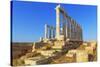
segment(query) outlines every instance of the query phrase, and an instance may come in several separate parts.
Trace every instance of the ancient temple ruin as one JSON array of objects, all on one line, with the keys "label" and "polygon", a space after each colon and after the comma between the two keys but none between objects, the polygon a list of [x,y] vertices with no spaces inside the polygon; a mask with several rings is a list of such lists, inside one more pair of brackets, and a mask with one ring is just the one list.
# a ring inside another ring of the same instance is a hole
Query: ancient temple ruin
[{"label": "ancient temple ruin", "polygon": [[49,40],[53,39],[67,41],[67,40],[74,41],[82,41],[83,40],[82,33],[82,29],[80,25],[72,18],[68,15],[60,5],[57,5],[55,9],[56,11],[56,26],[55,27],[45,24],[45,36],[44,40]]},{"label": "ancient temple ruin", "polygon": [[[80,25],[65,12],[63,8],[59,5],[57,5],[56,9],[55,7],[56,15],[56,20],[55,22],[56,26],[53,26],[45,24],[44,26],[45,30],[44,28],[45,32],[43,33],[45,34],[43,38],[41,38],[39,42],[35,42],[33,43],[33,47],[31,48],[33,48],[32,52],[35,53],[33,52],[37,53],[42,54],[38,56],[43,58],[42,59],[38,58],[37,60],[33,60],[36,62],[34,63],[32,59],[36,58],[34,57],[30,59],[31,58],[29,58],[25,60],[26,64],[45,64],[50,63],[55,60],[59,58],[63,55],[65,55],[68,51],[69,50],[74,49],[78,47],[82,44],[82,38],[83,40],[82,35],[82,29]],[[31,63],[29,62],[30,60],[31,62]],[[69,54],[68,55],[69,57]]]},{"label": "ancient temple ruin", "polygon": [[[83,42],[83,38],[82,29],[80,25],[75,19],[71,18],[64,9],[61,5],[57,5],[55,9],[54,9],[56,13],[56,18],[55,16],[56,21],[54,22],[56,26],[45,24],[44,27],[44,37],[42,37],[41,36],[40,41],[36,42],[33,42],[31,47],[32,47],[30,51],[31,51],[30,53],[26,53],[25,55],[20,58],[20,59],[24,61],[24,65],[26,66],[27,65],[33,65],[46,64],[65,63],[80,62],[84,62],[96,60],[96,53],[97,53],[96,51],[97,47],[95,46],[97,46],[96,42],[91,43],[85,42]],[[29,47],[27,50],[28,50],[31,48]],[[24,48],[23,51],[26,51]],[[25,48],[28,46],[26,45],[25,45],[26,47]],[[19,46],[18,47],[19,49]]]}]

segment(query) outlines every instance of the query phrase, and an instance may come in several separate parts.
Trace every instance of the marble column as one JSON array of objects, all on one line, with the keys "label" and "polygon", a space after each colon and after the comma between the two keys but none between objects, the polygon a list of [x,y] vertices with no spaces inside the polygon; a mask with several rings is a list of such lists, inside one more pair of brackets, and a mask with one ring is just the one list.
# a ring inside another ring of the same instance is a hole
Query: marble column
[{"label": "marble column", "polygon": [[75,40],[75,23],[73,19],[73,40]]},{"label": "marble column", "polygon": [[70,38],[70,19],[71,18],[67,17],[67,30],[66,34],[67,32],[66,37],[69,38]]},{"label": "marble column", "polygon": [[52,38],[55,38],[55,28],[53,28],[52,31]]},{"label": "marble column", "polygon": [[75,20],[75,40],[77,40],[77,24]]},{"label": "marble column", "polygon": [[69,25],[68,29],[69,27],[69,33],[68,37],[71,38],[71,18],[70,17],[68,18],[69,22],[68,20]]},{"label": "marble column", "polygon": [[52,35],[52,30],[50,26],[49,27],[49,39],[51,39]]},{"label": "marble column", "polygon": [[54,35],[53,31],[53,29],[54,31],[53,26],[50,27],[51,31],[51,37],[53,40],[53,35]]},{"label": "marble column", "polygon": [[56,38],[59,39],[60,35],[60,5],[59,5],[55,8],[56,10]]},{"label": "marble column", "polygon": [[83,40],[83,36],[82,27],[81,30],[81,40]]},{"label": "marble column", "polygon": [[78,32],[77,34],[78,36],[78,40],[80,40],[80,31],[79,24],[77,28]]},{"label": "marble column", "polygon": [[79,29],[80,41],[82,40],[82,29],[79,25]]},{"label": "marble column", "polygon": [[48,26],[49,25],[45,24],[45,39],[49,38],[48,37]]},{"label": "marble column", "polygon": [[67,27],[68,29],[67,24],[67,19],[65,13],[63,13],[63,31],[64,39],[65,41],[68,34],[68,32]]},{"label": "marble column", "polygon": [[74,38],[76,41],[76,21],[74,19]]},{"label": "marble column", "polygon": [[72,39],[72,19],[70,17],[70,39]]},{"label": "marble column", "polygon": [[74,39],[74,25],[73,20],[72,18],[71,25],[72,25],[71,28],[72,32],[71,30],[71,38]]}]

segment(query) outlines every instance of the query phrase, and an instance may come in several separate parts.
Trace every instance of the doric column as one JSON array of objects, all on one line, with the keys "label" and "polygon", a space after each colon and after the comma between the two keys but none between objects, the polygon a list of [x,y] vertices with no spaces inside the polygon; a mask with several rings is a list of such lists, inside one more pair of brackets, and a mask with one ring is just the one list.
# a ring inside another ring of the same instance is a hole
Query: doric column
[{"label": "doric column", "polygon": [[60,35],[60,5],[59,5],[55,8],[56,10],[56,38],[59,39]]},{"label": "doric column", "polygon": [[52,28],[52,38],[56,37],[55,36],[55,30],[53,26]]},{"label": "doric column", "polygon": [[73,38],[75,41],[75,24],[73,19]]},{"label": "doric column", "polygon": [[78,34],[78,40],[80,40],[80,34],[79,25],[77,24],[78,25],[77,29],[78,31],[77,36]]},{"label": "doric column", "polygon": [[79,27],[79,32],[80,40],[82,40],[82,30],[80,26]]},{"label": "doric column", "polygon": [[81,30],[81,40],[83,40],[82,31],[82,27]]},{"label": "doric column", "polygon": [[68,18],[69,22],[68,20],[69,25],[68,29],[69,27],[69,33],[68,37],[71,38],[71,18],[70,17]]},{"label": "doric column", "polygon": [[55,27],[53,30],[53,38],[55,38]]},{"label": "doric column", "polygon": [[71,38],[74,39],[74,29],[73,26],[74,28],[73,20],[72,18],[71,23]]},{"label": "doric column", "polygon": [[70,37],[72,40],[72,32],[73,34],[72,27],[72,19],[70,17]]},{"label": "doric column", "polygon": [[48,37],[48,26],[49,25],[45,24],[45,39],[49,38]]},{"label": "doric column", "polygon": [[77,40],[77,23],[75,21],[75,40]]},{"label": "doric column", "polygon": [[76,24],[76,40],[78,40],[78,24]]},{"label": "doric column", "polygon": [[77,23],[77,40],[79,40],[79,28]]},{"label": "doric column", "polygon": [[66,34],[66,37],[69,38],[70,38],[70,17],[67,17],[67,24],[66,29],[67,27],[66,32],[67,30]]},{"label": "doric column", "polygon": [[79,41],[81,36],[80,33],[80,25],[79,27]]},{"label": "doric column", "polygon": [[54,36],[53,31],[53,26],[50,27],[51,31],[51,37],[53,40],[53,34]]},{"label": "doric column", "polygon": [[36,48],[36,46],[35,48],[36,44],[35,41],[32,45],[32,52],[34,52]]},{"label": "doric column", "polygon": [[65,14],[66,13],[62,12],[63,17],[61,18],[63,19],[62,22],[62,35],[64,36],[64,40],[66,40],[67,32],[68,32],[67,29],[67,25],[66,21],[67,23],[66,19],[67,19]]},{"label": "doric column", "polygon": [[49,27],[49,39],[51,39],[52,35],[52,30],[50,26]]},{"label": "doric column", "polygon": [[76,23],[74,19],[74,38],[76,41]]}]

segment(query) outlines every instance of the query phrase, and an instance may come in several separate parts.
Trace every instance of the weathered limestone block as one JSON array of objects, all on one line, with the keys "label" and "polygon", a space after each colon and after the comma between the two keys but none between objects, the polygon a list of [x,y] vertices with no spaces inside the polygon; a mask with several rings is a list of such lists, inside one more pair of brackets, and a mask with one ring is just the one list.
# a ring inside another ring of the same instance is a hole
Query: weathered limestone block
[{"label": "weathered limestone block", "polygon": [[96,49],[97,45],[98,44],[94,41],[92,41],[91,43],[90,41],[90,46],[94,48],[92,49]]},{"label": "weathered limestone block", "polygon": [[26,66],[27,65],[36,65],[37,64],[36,61],[30,60],[31,59],[25,59],[24,61]]},{"label": "weathered limestone block", "polygon": [[25,59],[24,61],[26,65],[36,65],[38,61],[42,59],[42,57],[40,56],[36,56],[38,57],[33,57]]},{"label": "weathered limestone block", "polygon": [[42,50],[37,52],[42,54],[40,55],[49,56],[47,57],[52,56],[54,55],[52,54],[56,51],[54,50]]},{"label": "weathered limestone block", "polygon": [[76,62],[88,62],[88,55],[87,51],[83,50],[77,50],[76,57]]},{"label": "weathered limestone block", "polygon": [[72,53],[67,53],[66,56],[67,58],[71,59],[72,62],[76,62],[76,54]]},{"label": "weathered limestone block", "polygon": [[40,64],[44,64],[48,62],[48,59],[44,57],[40,56],[35,57],[29,58],[28,58],[24,60],[26,66],[27,65],[35,65]]},{"label": "weathered limestone block", "polygon": [[52,46],[52,48],[57,49],[62,49],[65,43],[64,41],[56,41],[54,42],[54,46]]},{"label": "weathered limestone block", "polygon": [[45,38],[44,37],[43,42],[47,43],[49,40],[48,38]]},{"label": "weathered limestone block", "polygon": [[67,53],[66,56],[71,58],[75,58],[76,56],[76,54],[72,53]]},{"label": "weathered limestone block", "polygon": [[85,42],[84,41],[82,45],[87,46],[89,44]]},{"label": "weathered limestone block", "polygon": [[69,50],[68,53],[76,54],[77,50],[75,49],[71,50]]},{"label": "weathered limestone block", "polygon": [[85,49],[89,55],[90,54],[93,55],[94,53],[94,48],[92,47],[85,47]]},{"label": "weathered limestone block", "polygon": [[34,42],[32,48],[32,52],[36,51],[38,49],[42,49],[43,47],[50,46],[50,44],[49,43],[39,42]]}]

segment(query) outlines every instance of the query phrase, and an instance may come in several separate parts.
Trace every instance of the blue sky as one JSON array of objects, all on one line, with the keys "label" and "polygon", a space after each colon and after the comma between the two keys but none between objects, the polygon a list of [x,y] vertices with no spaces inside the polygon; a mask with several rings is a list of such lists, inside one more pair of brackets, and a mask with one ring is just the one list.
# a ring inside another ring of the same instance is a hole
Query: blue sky
[{"label": "blue sky", "polygon": [[[12,6],[13,6],[12,11],[12,41],[15,42],[29,42],[38,41],[40,37],[44,37],[44,25],[47,24],[55,26],[56,22],[56,15],[55,8],[57,5],[57,3],[49,3],[33,2],[17,1],[13,1]],[[97,38],[97,13],[96,15],[97,11],[97,7],[95,6],[83,5],[79,5],[65,4],[61,4],[61,5],[68,14],[70,16],[77,21],[77,23],[81,25],[83,30],[83,38],[85,41],[90,40],[96,40]]]}]

